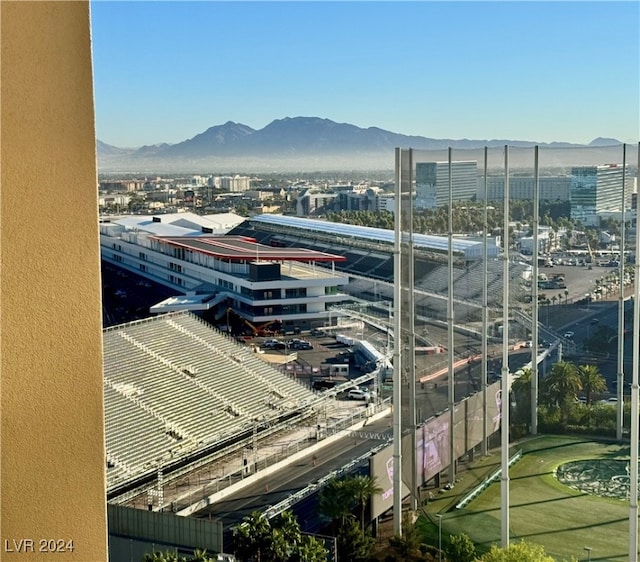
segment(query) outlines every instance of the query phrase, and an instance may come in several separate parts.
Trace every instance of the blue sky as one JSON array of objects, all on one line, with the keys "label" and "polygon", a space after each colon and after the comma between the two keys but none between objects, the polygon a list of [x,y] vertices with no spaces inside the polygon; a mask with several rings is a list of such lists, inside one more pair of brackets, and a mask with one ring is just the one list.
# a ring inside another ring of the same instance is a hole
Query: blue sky
[{"label": "blue sky", "polygon": [[599,136],[616,138],[624,142],[637,142],[640,135],[640,3],[636,1],[498,2],[268,1],[131,2],[100,0],[91,2],[97,137],[120,148],[181,141],[229,120],[260,129],[275,119],[299,116],[315,116],[365,127],[374,126],[400,133],[437,138],[501,139],[587,143]]}]

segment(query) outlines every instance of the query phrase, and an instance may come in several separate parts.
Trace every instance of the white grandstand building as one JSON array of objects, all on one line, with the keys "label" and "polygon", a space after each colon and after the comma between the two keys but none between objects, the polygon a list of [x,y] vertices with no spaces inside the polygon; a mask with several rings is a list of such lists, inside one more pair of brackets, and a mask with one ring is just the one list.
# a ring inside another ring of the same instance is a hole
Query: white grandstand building
[{"label": "white grandstand building", "polygon": [[320,400],[313,391],[263,361],[247,346],[242,346],[189,312],[178,312],[108,328],[103,331],[105,417],[108,491],[112,494],[161,468],[180,464],[255,431],[258,423],[261,432],[275,430],[284,423],[314,415],[313,405]]},{"label": "white grandstand building", "polygon": [[[283,235],[300,233],[305,232],[305,238],[315,238],[319,240],[322,234],[327,241],[332,241],[336,244],[360,246],[367,241],[371,244],[385,245],[391,251],[394,243],[394,230],[384,229],[330,222],[321,220],[270,214],[263,214],[252,217],[249,222],[262,225],[261,227]],[[453,250],[454,254],[467,260],[481,259],[483,248],[482,242],[474,238],[455,237],[453,241]],[[415,248],[446,254],[448,247],[448,238],[443,236],[420,234],[413,234]],[[494,239],[490,239],[488,246],[488,258],[496,258],[500,253]]]},{"label": "white grandstand building", "polygon": [[[335,270],[335,263],[346,260],[343,256],[307,249],[266,247],[247,236],[225,236],[232,228],[246,220],[234,214],[199,216],[189,212],[155,216],[129,216],[103,219],[100,224],[101,255],[104,261],[130,271],[175,290],[180,295],[157,304],[150,310],[155,313],[179,310],[208,311],[219,321],[229,307],[251,324],[259,325],[276,321],[281,322],[284,330],[299,328],[306,329],[326,323],[330,316],[329,307],[347,299],[341,287],[348,283],[348,276]],[[317,267],[320,262],[331,267]]]},{"label": "white grandstand building", "polygon": [[[266,245],[303,247],[343,255],[347,260],[335,264],[336,268],[349,275],[350,283],[344,288],[353,298],[371,301],[391,301],[393,297],[394,271],[393,258],[394,231],[390,230],[329,222],[321,220],[287,216],[262,214],[255,216],[234,228],[230,234],[252,236]],[[446,317],[447,297],[449,288],[448,237],[422,234],[413,234],[415,254],[415,300],[418,314],[426,318],[441,319]],[[482,308],[483,287],[484,251],[482,239],[468,237],[453,237],[453,257],[455,314],[457,322],[476,321]],[[501,251],[495,238],[487,238],[487,282],[489,297],[489,307],[498,312],[502,307],[503,264]],[[523,298],[530,275],[531,265],[514,260],[510,264],[510,298],[518,300]]]}]

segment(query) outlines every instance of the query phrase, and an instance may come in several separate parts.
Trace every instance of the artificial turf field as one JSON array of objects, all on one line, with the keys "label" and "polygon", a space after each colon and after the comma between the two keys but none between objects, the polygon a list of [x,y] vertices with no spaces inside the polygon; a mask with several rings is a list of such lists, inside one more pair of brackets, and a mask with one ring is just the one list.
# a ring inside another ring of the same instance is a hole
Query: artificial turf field
[{"label": "artificial turf field", "polygon": [[[568,462],[583,459],[622,461],[629,459],[629,446],[561,436],[543,436],[520,443],[514,450],[522,449],[523,457],[510,468],[510,537],[513,542],[522,539],[544,545],[548,554],[559,560],[568,559],[573,556],[579,560],[587,560],[586,545],[592,549],[590,555],[592,561],[615,561],[638,562],[628,558],[628,528],[629,512],[628,501],[583,493],[560,483],[554,475],[555,468]],[[458,473],[458,480],[453,490],[439,494],[424,506],[430,514],[442,513],[442,536],[450,534],[466,533],[480,548],[487,547],[493,543],[500,544],[501,515],[500,510],[500,480],[492,484],[463,509],[455,509],[455,505],[469,491],[500,466],[499,453],[489,456],[480,458]],[[433,524],[424,524],[424,531],[433,537],[434,529]],[[585,470],[585,476],[591,471]]]}]

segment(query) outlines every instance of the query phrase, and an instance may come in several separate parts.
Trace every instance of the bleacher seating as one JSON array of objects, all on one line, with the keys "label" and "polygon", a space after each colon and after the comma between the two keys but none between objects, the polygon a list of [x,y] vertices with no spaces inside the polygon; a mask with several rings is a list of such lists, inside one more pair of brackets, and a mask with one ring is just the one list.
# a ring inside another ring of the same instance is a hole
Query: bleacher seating
[{"label": "bleacher seating", "polygon": [[197,451],[235,433],[245,431],[258,420],[270,419],[299,409],[316,397],[312,391],[291,378],[263,362],[245,346],[240,345],[190,313],[174,313],[107,329],[103,332],[107,461],[108,485],[116,484],[149,469],[158,460]]},{"label": "bleacher seating", "polygon": [[378,256],[373,256],[369,255],[362,258],[358,261],[354,270],[356,272],[361,272],[365,275],[374,270],[385,262],[387,258],[382,258]]},{"label": "bleacher seating", "polygon": [[394,262],[393,257],[390,256],[387,260],[381,262],[379,266],[369,272],[369,275],[374,278],[389,282],[393,282],[394,270]]}]

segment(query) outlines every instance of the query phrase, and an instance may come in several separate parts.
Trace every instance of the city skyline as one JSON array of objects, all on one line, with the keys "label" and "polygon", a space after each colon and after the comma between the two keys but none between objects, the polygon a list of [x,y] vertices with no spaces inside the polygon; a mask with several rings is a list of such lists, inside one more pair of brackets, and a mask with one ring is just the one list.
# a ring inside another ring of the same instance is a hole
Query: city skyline
[{"label": "city skyline", "polygon": [[628,143],[637,143],[640,99],[638,20],[640,11],[638,2],[454,2],[130,2],[92,1],[91,8],[97,138],[109,144],[124,147],[180,142],[230,120],[258,129],[283,117],[312,116],[405,134],[437,138],[506,139],[542,142],[562,141],[586,144],[597,137],[611,137]]}]

